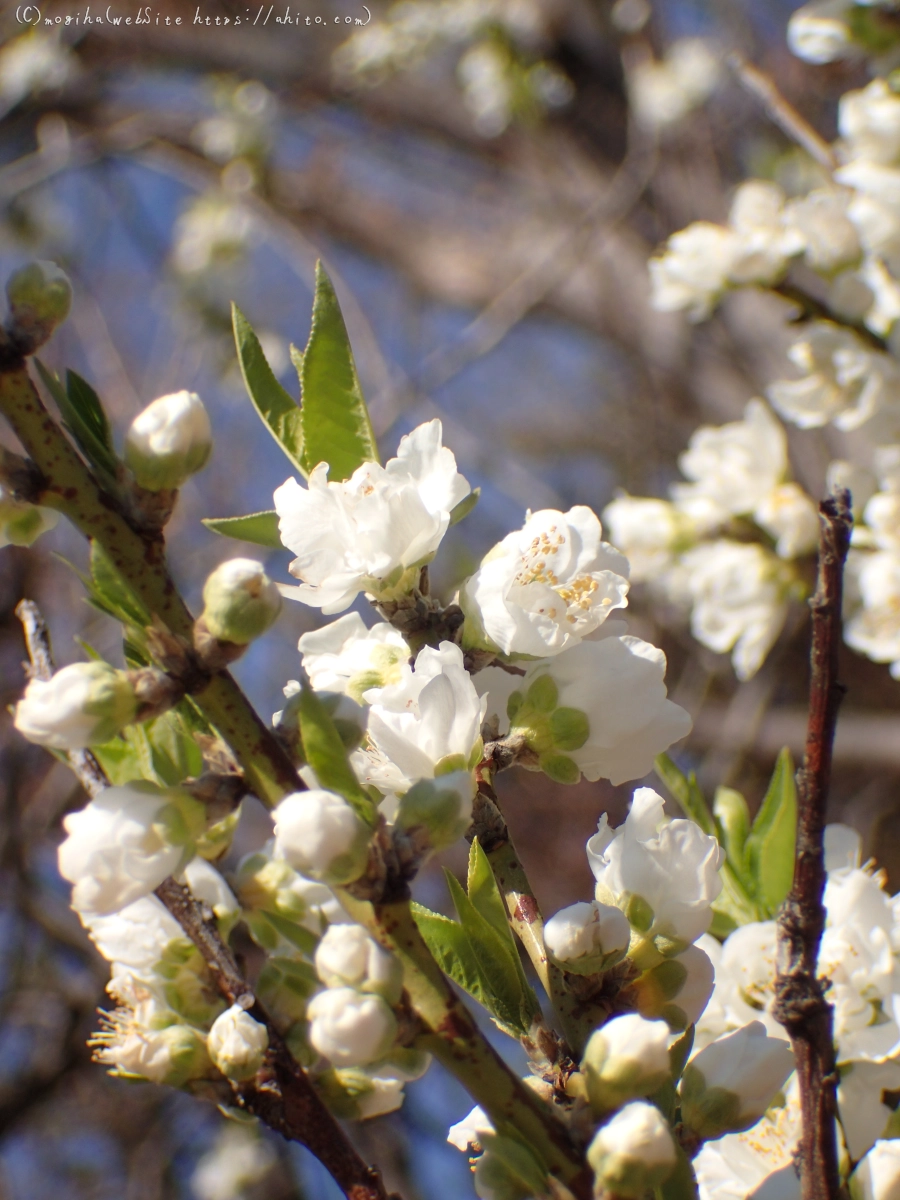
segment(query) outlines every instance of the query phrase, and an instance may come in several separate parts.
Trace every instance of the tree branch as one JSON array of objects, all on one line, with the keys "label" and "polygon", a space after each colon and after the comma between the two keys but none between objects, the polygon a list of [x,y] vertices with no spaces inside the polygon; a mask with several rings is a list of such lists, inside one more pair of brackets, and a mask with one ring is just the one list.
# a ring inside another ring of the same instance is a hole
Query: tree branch
[{"label": "tree branch", "polygon": [[[398,1196],[387,1197],[378,1170],[365,1164],[319,1096],[241,974],[231,949],[221,936],[213,914],[194,898],[188,886],[169,876],[154,892],[203,956],[221,994],[231,1004],[238,1004],[267,1028],[269,1043],[265,1065],[254,1080],[234,1086],[238,1102],[278,1133],[307,1147],[332,1175],[349,1200],[399,1200]],[[50,680],[54,671],[48,629],[39,608],[32,600],[21,600],[15,611],[22,624],[34,679]],[[92,799],[110,786],[106,773],[88,749],[67,752],[71,768]]]},{"label": "tree branch", "polygon": [[836,1133],[836,1081],[832,1006],[825,1000],[825,986],[817,974],[818,953],[826,916],[823,900],[825,884],[824,831],[831,770],[832,752],[838,709],[845,688],[837,680],[840,643],[843,570],[852,526],[849,492],[837,488],[831,498],[820,503],[819,573],[816,592],[810,602],[812,617],[810,700],[805,757],[797,778],[799,808],[794,883],[778,917],[778,972],[775,983],[775,1015],[788,1032],[793,1047],[800,1090],[802,1117],[800,1156],[802,1200],[837,1200],[840,1194]]}]

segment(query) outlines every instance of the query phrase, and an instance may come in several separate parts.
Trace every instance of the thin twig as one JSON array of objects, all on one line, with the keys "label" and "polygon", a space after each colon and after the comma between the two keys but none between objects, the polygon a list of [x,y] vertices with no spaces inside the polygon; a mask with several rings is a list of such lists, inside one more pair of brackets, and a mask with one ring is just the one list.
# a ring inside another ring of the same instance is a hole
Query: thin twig
[{"label": "thin twig", "polygon": [[849,492],[837,488],[831,498],[820,503],[819,573],[816,592],[810,602],[812,617],[810,698],[805,757],[797,777],[799,806],[794,884],[778,918],[778,972],[775,983],[775,1016],[789,1033],[795,1056],[802,1112],[800,1159],[802,1200],[837,1200],[840,1194],[836,1132],[836,1081],[832,1006],[825,1000],[825,986],[817,974],[818,953],[826,916],[823,900],[825,884],[824,832],[837,713],[845,689],[837,679],[840,642],[843,571],[852,525]]},{"label": "thin twig", "polygon": [[[154,892],[202,954],[222,996],[231,1004],[238,1004],[267,1028],[269,1043],[265,1065],[254,1081],[234,1086],[240,1104],[286,1138],[304,1144],[328,1170],[350,1200],[400,1200],[397,1196],[387,1197],[378,1171],[364,1163],[324,1104],[240,972],[231,949],[222,938],[213,914],[195,899],[187,885],[169,877]],[[21,600],[15,611],[23,627],[33,679],[49,680],[54,673],[48,629],[38,606],[31,600]],[[87,793],[94,798],[111,785],[101,765],[89,750],[68,751],[69,764]]]},{"label": "thin twig", "polygon": [[797,305],[801,310],[800,315],[792,319],[792,323],[801,323],[812,320],[825,320],[852,330],[856,334],[874,350],[884,353],[888,350],[886,341],[860,322],[851,321],[833,311],[827,304],[813,296],[797,285],[789,282],[783,282],[778,284],[768,285],[765,290],[772,292]]},{"label": "thin twig", "polygon": [[745,89],[759,100],[772,121],[790,138],[800,146],[829,173],[834,171],[839,164],[831,147],[785,98],[769,76],[735,52],[728,56],[728,63]]}]

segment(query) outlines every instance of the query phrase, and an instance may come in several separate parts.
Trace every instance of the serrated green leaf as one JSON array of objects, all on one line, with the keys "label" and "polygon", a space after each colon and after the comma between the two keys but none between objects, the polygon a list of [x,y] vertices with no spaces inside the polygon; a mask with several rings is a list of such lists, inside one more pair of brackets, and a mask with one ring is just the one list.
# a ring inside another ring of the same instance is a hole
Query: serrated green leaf
[{"label": "serrated green leaf", "polygon": [[266,360],[260,342],[249,323],[236,305],[232,305],[233,330],[239,363],[247,392],[258,413],[275,440],[296,470],[305,476],[307,472],[304,465],[303,434],[300,410],[296,402],[279,383]]},{"label": "serrated green leaf", "polygon": [[749,872],[756,889],[755,899],[766,917],[772,917],[789,892],[793,879],[796,842],[797,812],[797,800],[793,761],[786,746],[780,753],[765,797],[754,822],[746,843]]},{"label": "serrated green leaf", "polygon": [[515,942],[510,929],[505,904],[500,894],[488,857],[481,847],[476,836],[472,841],[468,863],[467,882],[468,898],[476,909],[497,931],[504,939],[508,939],[510,947],[515,950]]},{"label": "serrated green leaf", "polygon": [[298,716],[301,738],[305,759],[313,770],[322,788],[336,792],[351,804],[359,816],[370,825],[374,822],[375,807],[372,800],[359,783],[348,759],[347,752],[331,716],[306,679],[301,678],[301,693],[298,706]]},{"label": "serrated green leaf", "polygon": [[284,549],[278,530],[278,513],[272,510],[228,518],[210,518],[202,519],[203,525],[219,535],[275,549]]},{"label": "serrated green leaf", "polygon": [[461,925],[447,917],[432,912],[416,902],[411,902],[412,916],[429,950],[444,973],[484,1007],[488,1007],[488,1001],[476,961]]},{"label": "serrated green leaf", "polygon": [[290,359],[298,375],[299,380],[303,364],[303,351],[298,348],[294,343],[290,343],[289,348],[289,353]]},{"label": "serrated green leaf", "polygon": [[322,264],[318,262],[316,268],[316,283],[310,334],[299,368],[301,387],[301,422],[303,434],[303,460],[308,474],[321,462],[329,463],[329,479],[335,481],[346,480],[365,461],[379,462],[376,441],[360,386],[345,324],[333,286]]},{"label": "serrated green leaf", "polygon": [[115,480],[118,463],[113,446],[110,427],[101,403],[96,393],[86,381],[72,371],[67,371],[67,386],[63,387],[57,376],[49,371],[36,357],[34,362],[42,381],[56,403],[65,426],[72,435],[85,456],[98,473],[105,485],[111,486]]},{"label": "serrated green leaf", "polygon": [[480,498],[481,488],[478,487],[474,489],[456,505],[451,509],[449,525],[452,527],[467,516],[476,506]]},{"label": "serrated green leaf", "polygon": [[501,935],[491,922],[478,911],[450,871],[446,875],[451,895],[464,932],[479,970],[487,997],[485,1005],[501,1024],[521,1035],[527,1033],[538,1008],[536,997],[524,980],[518,953],[507,928],[506,935]]},{"label": "serrated green leaf", "polygon": [[689,777],[685,776],[668,755],[662,753],[655,758],[655,769],[657,774],[668,789],[686,816],[695,821],[705,833],[716,837],[717,831],[715,821],[693,773]]}]

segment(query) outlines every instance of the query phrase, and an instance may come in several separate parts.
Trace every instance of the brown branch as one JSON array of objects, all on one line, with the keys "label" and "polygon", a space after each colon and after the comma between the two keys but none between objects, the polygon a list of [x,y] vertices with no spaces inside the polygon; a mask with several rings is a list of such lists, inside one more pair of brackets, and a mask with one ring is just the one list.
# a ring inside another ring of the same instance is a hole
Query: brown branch
[{"label": "brown branch", "polygon": [[[193,897],[189,887],[169,877],[154,892],[202,954],[222,996],[231,1004],[238,1004],[267,1028],[269,1043],[265,1064],[253,1081],[234,1086],[239,1104],[286,1138],[303,1144],[320,1160],[350,1200],[401,1200],[396,1196],[387,1197],[378,1169],[368,1166],[356,1152],[332,1114],[327,1109],[240,972],[231,949],[222,938],[213,914]],[[32,677],[46,680],[52,677],[54,671],[47,625],[36,603],[22,599],[15,611],[23,626]],[[69,764],[89,796],[94,797],[110,786],[108,776],[89,750],[68,751]]]},{"label": "brown branch", "polygon": [[836,1080],[832,1006],[825,999],[825,984],[817,975],[817,959],[826,916],[823,899],[825,885],[824,832],[837,711],[845,690],[837,680],[840,643],[843,570],[852,526],[849,492],[837,488],[831,498],[820,503],[819,573],[816,592],[811,601],[812,621],[810,698],[805,757],[797,777],[799,806],[795,870],[792,888],[778,916],[778,973],[776,977],[774,1014],[788,1032],[794,1052],[801,1099],[802,1130],[799,1150],[802,1200],[836,1200],[841,1195],[836,1136]]},{"label": "brown branch", "polygon": [[851,321],[839,315],[825,303],[794,283],[783,282],[778,284],[768,285],[764,290],[777,294],[800,308],[800,313],[791,319],[791,323],[798,324],[813,320],[824,320],[851,330],[873,350],[883,353],[888,353],[887,342],[860,322]]},{"label": "brown branch", "polygon": [[837,169],[838,161],[831,147],[785,98],[769,76],[735,52],[728,56],[728,64],[734,71],[743,87],[759,101],[772,121],[790,138],[802,148],[829,173]]}]

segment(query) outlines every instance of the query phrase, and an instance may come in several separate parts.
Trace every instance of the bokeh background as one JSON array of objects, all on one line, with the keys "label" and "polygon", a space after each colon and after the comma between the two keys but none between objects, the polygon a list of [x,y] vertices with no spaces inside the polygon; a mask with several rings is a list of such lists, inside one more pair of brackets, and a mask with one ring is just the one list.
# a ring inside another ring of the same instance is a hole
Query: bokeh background
[{"label": "bokeh background", "polygon": [[[662,496],[693,428],[730,419],[781,370],[790,335],[781,301],[743,289],[700,328],[649,309],[646,258],[667,235],[695,219],[723,220],[733,186],[750,173],[797,186],[810,166],[741,86],[727,59],[735,51],[757,65],[825,138],[834,137],[836,97],[864,79],[853,65],[812,68],[790,57],[784,42],[788,0],[422,0],[365,8],[354,0],[300,0],[263,7],[228,1],[40,5],[41,24],[30,31],[9,0],[0,9],[0,276],[32,257],[59,261],[76,285],[74,313],[43,355],[53,369],[75,368],[97,387],[119,433],[153,397],[185,387],[200,393],[212,414],[217,444],[211,465],[185,488],[169,534],[176,577],[194,606],[208,570],[239,548],[204,530],[198,519],[267,509],[288,465],[253,413],[240,382],[230,337],[229,302],[235,299],[257,330],[281,382],[297,393],[287,347],[306,340],[315,260],[322,257],[336,282],[384,455],[417,423],[438,415],[465,476],[483,491],[476,512],[447,537],[432,578],[447,596],[494,542],[521,523],[526,509],[589,504],[599,512],[617,490]],[[6,710],[24,687],[22,635],[12,610],[23,595],[38,600],[50,622],[59,666],[83,656],[79,638],[118,662],[118,629],[86,606],[68,561],[83,566],[85,547],[62,523],[32,551],[0,548],[0,1200],[284,1200],[337,1194],[305,1153],[176,1092],[107,1078],[86,1047],[107,974],[71,911],[54,863],[63,815],[83,802],[68,771],[14,734]],[[695,731],[677,755],[709,791],[722,782],[742,788],[755,809],[780,746],[802,749],[807,628],[799,611],[760,674],[738,687],[728,661],[695,644],[680,613],[654,611],[635,588],[630,628],[667,649],[670,694],[694,714]],[[850,688],[838,738],[831,816],[854,825],[900,889],[900,683],[847,651],[843,671]],[[632,789],[602,783],[565,789],[521,771],[503,781],[503,801],[516,842],[546,913],[589,894],[591,882],[582,847],[603,810],[620,822]],[[409,1091],[403,1111],[360,1127],[357,1140],[406,1198],[473,1196],[465,1158],[444,1143],[447,1127],[469,1109],[462,1091],[436,1067]],[[297,662],[296,641],[317,614],[289,603],[278,626],[236,666],[239,678],[262,713],[274,711]],[[832,436],[819,430],[791,440],[797,477],[820,495]],[[248,803],[235,855],[266,837],[266,815]],[[439,863],[416,883],[423,903],[448,908]],[[645,69],[676,54],[692,65],[678,87]],[[287,580],[288,552],[267,555],[269,574]],[[461,870],[461,852],[442,864]]]}]

